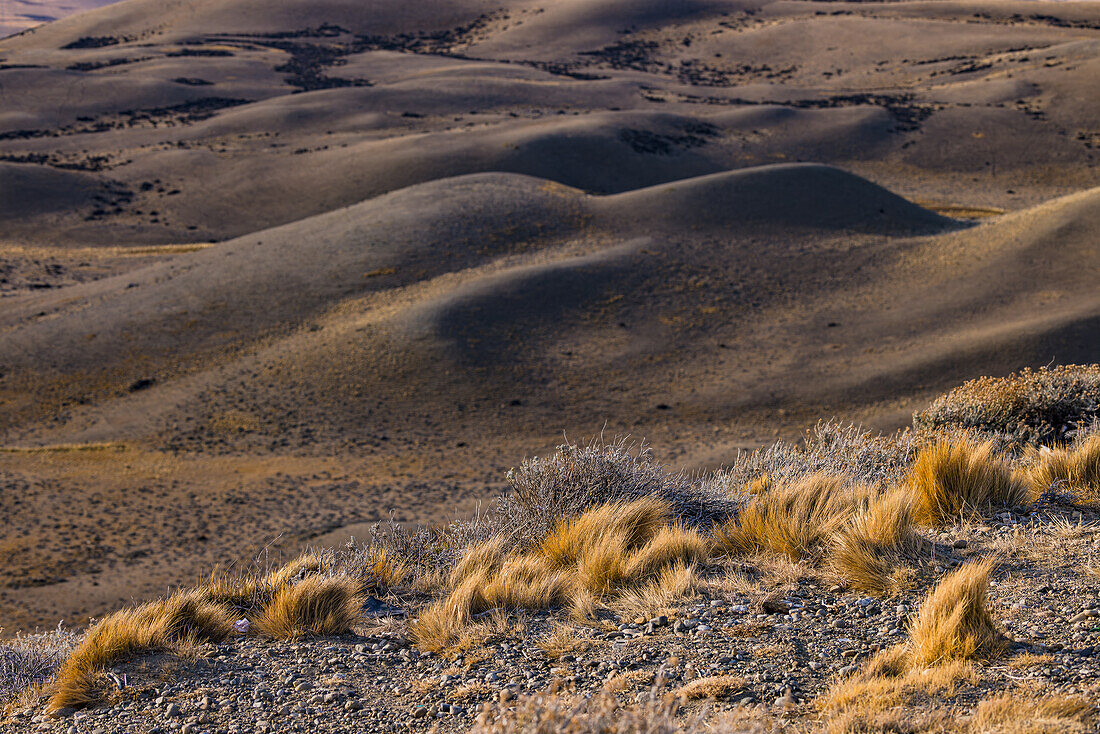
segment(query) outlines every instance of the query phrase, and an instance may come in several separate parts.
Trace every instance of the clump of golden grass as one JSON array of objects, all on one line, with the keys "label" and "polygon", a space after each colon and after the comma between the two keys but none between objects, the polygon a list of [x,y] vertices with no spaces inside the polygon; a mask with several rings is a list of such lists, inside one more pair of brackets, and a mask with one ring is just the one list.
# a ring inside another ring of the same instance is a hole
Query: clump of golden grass
[{"label": "clump of golden grass", "polygon": [[1031,448],[1029,452],[1033,467],[1030,473],[1030,478],[1034,492],[1039,495],[1060,483],[1079,501],[1088,504],[1100,503],[1100,434],[1094,434],[1068,448],[1057,448],[1041,452]]},{"label": "clump of golden grass", "polygon": [[608,547],[625,552],[632,551],[654,536],[670,522],[671,508],[668,503],[655,497],[646,497],[630,502],[613,502],[589,510],[578,517],[559,522],[538,547],[538,553],[557,568],[581,565],[589,556],[599,558],[607,555]]},{"label": "clump of golden grass", "polygon": [[965,564],[947,576],[929,593],[918,612],[911,628],[910,653],[914,664],[929,666],[952,660],[966,660],[982,657],[990,657],[1003,651],[1006,640],[995,624],[987,604],[988,583],[993,564],[991,559]]},{"label": "clump of golden grass", "polygon": [[98,700],[98,687],[101,676],[109,667],[135,655],[156,651],[171,652],[195,642],[220,642],[232,631],[233,617],[224,607],[211,603],[195,593],[180,592],[164,600],[113,613],[96,623],[61,667],[53,684],[49,710],[83,706]]},{"label": "clump of golden grass", "polygon": [[788,483],[774,485],[769,490],[753,496],[741,512],[715,528],[714,533],[718,546],[731,554],[742,555],[763,551],[784,555],[794,561],[821,556],[831,537],[859,508],[874,496],[875,490],[864,485],[852,485],[842,476],[818,473]]},{"label": "clump of golden grass", "polygon": [[405,583],[412,575],[412,569],[406,562],[396,558],[384,548],[373,547],[368,550],[368,560],[362,581],[364,589],[388,589]]},{"label": "clump of golden grass", "polygon": [[866,662],[859,671],[835,684],[817,700],[818,707],[826,712],[840,715],[830,723],[830,731],[871,731],[867,728],[882,713],[922,695],[951,692],[960,680],[975,679],[973,660],[996,655],[1003,650],[1005,640],[996,627],[987,607],[987,589],[993,562],[986,560],[964,565],[942,580],[927,596],[916,616],[908,643],[881,651]]},{"label": "clump of golden grass", "polygon": [[939,710],[923,711],[908,708],[896,708],[889,710],[846,710],[828,719],[825,731],[830,734],[956,734],[965,729],[946,711]]},{"label": "clump of golden grass", "polygon": [[575,518],[559,522],[539,545],[527,551],[506,552],[504,540],[499,537],[471,546],[457,562],[448,581],[449,595],[423,609],[412,633],[421,649],[440,650],[453,646],[463,639],[463,629],[474,615],[493,609],[540,609],[569,606],[575,619],[592,618],[598,598],[629,596],[637,608],[662,605],[695,584],[694,565],[709,556],[709,542],[698,533],[670,523],[671,509],[665,501],[649,497],[629,502],[614,502],[592,509]]},{"label": "clump of golden grass", "polygon": [[870,714],[885,711],[905,703],[917,696],[938,693],[950,694],[961,680],[977,680],[972,663],[965,661],[956,661],[933,667],[910,667],[903,648],[893,648],[881,652],[869,660],[862,670],[839,681],[815,701],[818,708],[830,713],[847,712]]},{"label": "clump of golden grass", "polygon": [[978,514],[993,507],[1009,507],[1024,504],[1029,498],[1026,482],[1014,475],[1009,462],[995,454],[993,443],[989,441],[978,443],[966,438],[941,441],[920,451],[907,477],[907,482],[915,496],[915,520],[921,524],[934,525],[949,519]]},{"label": "clump of golden grass", "polygon": [[913,504],[910,494],[903,489],[896,488],[872,500],[835,533],[828,559],[833,570],[853,588],[870,593],[881,594],[900,590],[906,586],[914,572],[908,562],[921,547],[922,540],[913,528]]},{"label": "clump of golden grass", "polygon": [[212,573],[208,581],[200,585],[196,591],[201,597],[210,602],[231,607],[245,614],[254,613],[267,605],[279,590],[293,581],[311,574],[315,574],[322,570],[323,562],[322,557],[309,552],[280,567],[273,569],[266,574],[252,570],[241,573]]},{"label": "clump of golden grass", "polygon": [[323,560],[319,555],[312,553],[306,553],[269,573],[266,578],[268,584],[275,587],[281,587],[297,579],[301,579],[321,571],[323,566]]},{"label": "clump of golden grass", "polygon": [[278,639],[293,639],[308,635],[334,635],[348,632],[358,620],[363,605],[358,593],[359,585],[352,579],[340,577],[323,577],[310,574],[297,584],[282,586],[255,621],[255,626],[260,633]]},{"label": "clump of golden grass", "polygon": [[729,699],[746,690],[747,683],[745,678],[731,675],[720,675],[700,678],[693,680],[679,688],[676,695],[679,699],[687,701],[713,699]]},{"label": "clump of golden grass", "polygon": [[1050,696],[1036,699],[1032,696],[1005,694],[982,700],[975,710],[970,722],[970,730],[976,734],[1071,734],[1093,730],[1091,726],[1096,709],[1095,705],[1086,699],[1061,696]]},{"label": "clump of golden grass", "polygon": [[627,587],[619,592],[610,605],[620,616],[653,618],[662,614],[672,614],[672,604],[695,593],[704,584],[697,574],[696,564],[678,561],[662,568],[646,582]]}]

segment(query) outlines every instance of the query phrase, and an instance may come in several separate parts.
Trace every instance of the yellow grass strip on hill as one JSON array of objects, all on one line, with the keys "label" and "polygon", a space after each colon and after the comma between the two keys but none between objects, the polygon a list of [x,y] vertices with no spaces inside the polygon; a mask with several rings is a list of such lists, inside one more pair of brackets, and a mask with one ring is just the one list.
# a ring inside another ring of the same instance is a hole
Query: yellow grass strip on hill
[{"label": "yellow grass strip on hill", "polygon": [[41,454],[110,451],[124,451],[128,448],[126,444],[115,442],[103,442],[101,443],[69,444],[62,444],[32,447],[0,447],[0,453],[23,454]]}]

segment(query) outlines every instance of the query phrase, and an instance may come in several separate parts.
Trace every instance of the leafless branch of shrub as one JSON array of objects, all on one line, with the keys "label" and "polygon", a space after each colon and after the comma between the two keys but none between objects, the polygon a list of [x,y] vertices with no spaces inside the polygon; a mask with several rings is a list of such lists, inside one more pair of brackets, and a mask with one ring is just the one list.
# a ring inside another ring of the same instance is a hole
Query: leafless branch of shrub
[{"label": "leafless branch of shrub", "polygon": [[920,447],[927,439],[909,430],[892,436],[878,435],[857,426],[827,421],[820,423],[807,433],[802,445],[782,441],[765,448],[739,455],[729,468],[721,470],[704,480],[712,492],[723,496],[734,497],[745,491],[762,491],[774,485],[787,484],[814,474],[825,474],[844,477],[847,483],[880,485],[897,481],[904,475]]},{"label": "leafless branch of shrub", "polygon": [[48,632],[22,635],[0,643],[0,711],[12,704],[25,692],[44,683],[53,676],[77,644],[78,635],[64,629],[59,625],[56,629]]}]

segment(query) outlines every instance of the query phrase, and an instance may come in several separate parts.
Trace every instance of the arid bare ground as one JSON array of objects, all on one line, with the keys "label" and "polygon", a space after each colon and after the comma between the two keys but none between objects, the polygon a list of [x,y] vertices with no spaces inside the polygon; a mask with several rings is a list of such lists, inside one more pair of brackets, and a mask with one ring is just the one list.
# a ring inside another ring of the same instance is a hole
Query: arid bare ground
[{"label": "arid bare ground", "polygon": [[626,432],[649,438],[676,466],[707,467],[830,415],[895,428],[935,393],[968,377],[1047,363],[1097,360],[1100,103],[1100,9],[1093,3],[969,3],[657,2],[255,2],[130,0],[0,41],[0,511],[0,625],[10,630],[87,618],[273,544],[275,554],[321,538],[330,543],[396,508],[407,521],[433,521],[468,512],[501,489],[503,469],[570,436]]}]

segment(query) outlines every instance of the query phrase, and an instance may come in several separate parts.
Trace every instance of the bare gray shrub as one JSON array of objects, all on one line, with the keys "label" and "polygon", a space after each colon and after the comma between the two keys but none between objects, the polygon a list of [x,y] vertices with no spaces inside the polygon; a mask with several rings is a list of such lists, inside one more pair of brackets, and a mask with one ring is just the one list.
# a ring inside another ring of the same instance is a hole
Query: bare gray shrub
[{"label": "bare gray shrub", "polygon": [[703,478],[702,483],[710,486],[710,493],[723,495],[737,500],[751,482],[764,478],[773,484],[790,482],[815,473],[825,473],[847,477],[851,483],[885,484],[899,480],[908,469],[925,438],[911,431],[888,436],[876,434],[857,426],[828,421],[819,423],[807,433],[802,444],[781,441],[767,447],[738,455],[730,466]]},{"label": "bare gray shrub", "polygon": [[77,644],[79,636],[72,632],[63,630],[59,624],[57,629],[49,632],[20,635],[12,639],[0,642],[0,710],[12,702],[26,690],[51,678]]},{"label": "bare gray shrub", "polygon": [[418,525],[409,528],[391,518],[388,522],[372,524],[363,543],[353,540],[335,554],[333,566],[340,573],[349,573],[361,577],[367,575],[376,558],[374,551],[379,549],[392,558],[398,559],[420,575],[451,567],[466,548],[476,543],[484,541],[501,532],[503,528],[499,514],[492,508],[487,512],[478,512],[473,518],[433,527]]},{"label": "bare gray shrub", "polygon": [[500,500],[494,511],[500,516],[497,525],[507,527],[517,541],[530,543],[542,538],[563,519],[579,515],[591,507],[617,501],[629,501],[648,496],[660,497],[669,503],[678,519],[690,525],[708,526],[736,511],[739,505],[738,498],[715,490],[712,484],[682,472],[673,472],[655,460],[648,446],[643,443],[631,443],[627,438],[618,438],[608,443],[594,441],[587,444],[562,444],[550,456],[530,458],[506,474],[513,492]]},{"label": "bare gray shrub", "polygon": [[740,497],[728,495],[702,478],[671,471],[655,460],[648,446],[619,437],[609,443],[563,444],[548,456],[528,459],[506,475],[512,490],[473,518],[436,527],[406,527],[394,521],[372,525],[364,544],[353,543],[340,552],[337,566],[354,572],[368,568],[373,561],[372,549],[379,549],[424,573],[449,568],[468,546],[502,535],[512,547],[534,545],[562,520],[582,514],[591,507],[615,501],[628,501],[651,495],[667,500],[680,521],[705,528],[737,511]]}]

